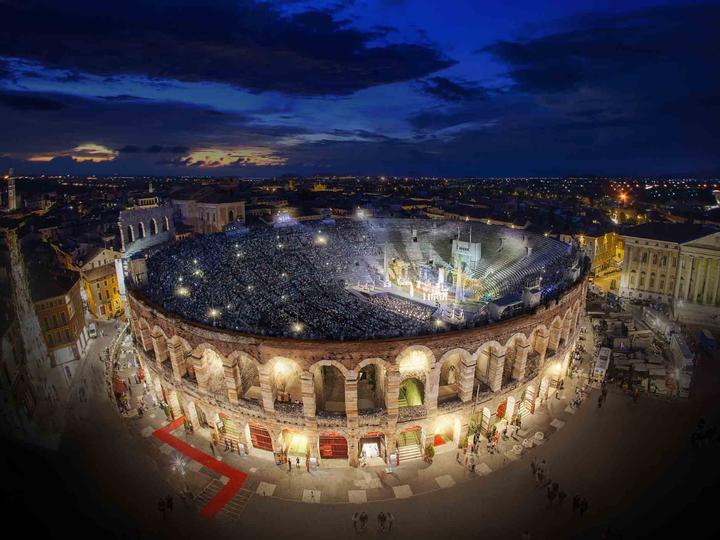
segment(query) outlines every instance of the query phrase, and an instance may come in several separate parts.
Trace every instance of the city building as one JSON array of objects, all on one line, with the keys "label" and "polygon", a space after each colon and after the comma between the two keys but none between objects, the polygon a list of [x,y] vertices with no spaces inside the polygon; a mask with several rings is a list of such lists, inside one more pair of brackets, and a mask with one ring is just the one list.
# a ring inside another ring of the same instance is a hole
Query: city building
[{"label": "city building", "polygon": [[720,230],[702,225],[666,223],[647,223],[625,230],[621,235],[625,246],[621,275],[620,294],[624,298],[659,301],[672,306],[676,319],[685,322],[716,326],[720,324]]},{"label": "city building", "polygon": [[192,227],[197,234],[206,234],[222,231],[225,226],[234,222],[245,223],[245,196],[226,190],[217,190],[210,188],[205,188],[194,192],[177,193],[172,196],[172,203],[176,216],[184,225]]}]

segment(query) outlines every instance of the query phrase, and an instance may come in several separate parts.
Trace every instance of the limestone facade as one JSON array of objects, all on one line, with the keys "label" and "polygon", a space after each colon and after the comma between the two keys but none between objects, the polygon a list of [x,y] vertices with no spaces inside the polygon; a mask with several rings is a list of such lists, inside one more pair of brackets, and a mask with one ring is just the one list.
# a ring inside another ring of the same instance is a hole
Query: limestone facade
[{"label": "limestone facade", "polygon": [[[384,444],[383,458],[396,451],[398,438],[409,429],[420,429],[422,446],[437,441],[436,435],[445,434],[448,445],[457,445],[474,417],[486,431],[521,414],[532,414],[566,372],[585,308],[586,280],[581,280],[560,298],[528,315],[477,328],[402,338],[359,341],[318,341],[250,335],[188,322],[152,306],[137,291],[129,294],[131,326],[139,357],[150,383],[167,401],[171,416],[184,415],[198,430],[202,424],[218,442],[229,436],[251,454],[273,456],[255,447],[266,432],[274,452],[284,451],[290,433],[306,437],[309,455],[323,462],[322,440],[344,438],[347,443],[347,465],[357,466],[361,442],[368,437],[381,438]],[[422,393],[421,404],[408,407],[401,390],[411,378]],[[359,386],[365,398],[370,391],[373,407],[360,397]],[[368,390],[368,370],[372,371],[372,390]]]}]

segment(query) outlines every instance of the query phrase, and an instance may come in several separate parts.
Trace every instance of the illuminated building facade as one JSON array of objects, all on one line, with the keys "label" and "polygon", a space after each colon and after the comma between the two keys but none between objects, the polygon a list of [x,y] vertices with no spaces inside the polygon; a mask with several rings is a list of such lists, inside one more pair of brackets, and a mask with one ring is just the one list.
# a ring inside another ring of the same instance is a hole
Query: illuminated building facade
[{"label": "illuminated building facade", "polygon": [[471,421],[477,421],[484,435],[519,417],[531,414],[549,397],[566,372],[579,331],[587,284],[581,279],[558,298],[528,314],[494,324],[467,329],[420,336],[359,341],[313,340],[253,335],[191,322],[165,312],[136,292],[129,292],[131,326],[140,361],[156,394],[166,402],[169,417],[185,417],[198,433],[251,454],[270,458],[279,453],[319,462],[330,459],[356,467],[361,461],[387,461],[396,454],[401,462],[421,458],[428,444],[440,449],[457,448]]}]

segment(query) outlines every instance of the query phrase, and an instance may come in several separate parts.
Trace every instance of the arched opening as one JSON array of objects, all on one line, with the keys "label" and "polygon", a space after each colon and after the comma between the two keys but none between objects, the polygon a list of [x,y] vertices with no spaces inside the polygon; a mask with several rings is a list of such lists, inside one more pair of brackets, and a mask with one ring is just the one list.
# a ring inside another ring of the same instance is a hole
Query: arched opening
[{"label": "arched opening", "polygon": [[127,228],[127,236],[126,243],[131,243],[135,241],[135,234],[134,229],[132,225],[128,225]]},{"label": "arched opening", "polygon": [[347,439],[339,433],[335,432],[320,434],[318,444],[320,457],[324,459],[348,459],[348,446]]},{"label": "arched opening", "polygon": [[441,366],[439,383],[438,398],[438,403],[443,403],[460,397],[460,363],[461,357],[460,353],[455,353],[446,359]]},{"label": "arched opening", "polygon": [[361,369],[358,378],[358,411],[370,411],[386,408],[385,397],[385,369],[381,365],[375,364],[368,364]]},{"label": "arched opening", "polygon": [[229,212],[228,216],[229,222],[233,222],[235,219],[234,213],[233,210],[229,210]]},{"label": "arched opening", "polygon": [[448,417],[438,419],[433,438],[433,445],[436,447],[454,443],[459,443],[460,432],[461,428],[461,423],[458,418]]},{"label": "arched opening", "polygon": [[247,400],[260,401],[262,400],[258,368],[253,360],[246,355],[242,355],[238,360],[238,367],[240,374],[241,390],[240,397]]},{"label": "arched opening", "polygon": [[403,381],[400,386],[398,403],[400,408],[419,406],[423,404],[424,400],[424,384],[416,378],[408,378]]},{"label": "arched opening", "polygon": [[253,448],[260,450],[272,452],[273,448],[272,438],[268,430],[263,426],[256,424],[248,424],[246,430],[246,434]]},{"label": "arched opening", "polygon": [[501,350],[500,344],[496,342],[490,342],[482,345],[476,354],[477,358],[476,366],[475,370],[474,391],[485,392],[490,390],[489,381],[489,374],[491,357],[495,354],[499,354]]},{"label": "arched opening", "polygon": [[359,439],[358,450],[358,456],[362,462],[369,466],[384,465],[387,461],[387,450],[384,432],[376,431],[367,433]]},{"label": "arched opening", "polygon": [[297,458],[301,458],[301,463],[304,463],[305,458],[309,456],[309,448],[307,436],[297,431],[288,429],[284,429],[280,435],[280,440],[281,446],[288,459],[293,459],[293,466],[297,465],[294,460]]},{"label": "arched opening", "polygon": [[224,393],[226,388],[225,383],[225,375],[223,363],[221,358],[216,352],[211,349],[206,349],[203,353],[203,359],[205,383],[206,390],[213,394],[220,394]]},{"label": "arched opening", "polygon": [[150,235],[155,235],[158,233],[158,229],[156,220],[154,218],[150,220]]},{"label": "arched opening", "polygon": [[138,227],[139,235],[140,239],[144,239],[146,235],[145,232],[145,228],[144,223],[140,222],[139,224],[138,222]]},{"label": "arched opening", "polygon": [[276,407],[281,410],[301,412],[302,398],[302,393],[300,375],[300,371],[296,363],[286,358],[276,358],[272,365],[271,378],[271,385]]},{"label": "arched opening", "polygon": [[315,370],[313,378],[317,411],[340,415],[345,414],[345,378],[342,372],[336,366],[330,365],[324,365]]},{"label": "arched opening", "polygon": [[169,220],[167,216],[164,216],[163,218],[162,227],[162,231],[165,232],[169,231]]},{"label": "arched opening", "polygon": [[240,428],[237,421],[225,413],[219,413],[219,423],[218,428],[226,449],[229,449],[233,451],[237,451],[240,443]]},{"label": "arched opening", "polygon": [[424,435],[421,426],[413,426],[400,433],[397,439],[398,459],[400,464],[410,461],[414,461],[422,459],[423,455],[423,444]]}]

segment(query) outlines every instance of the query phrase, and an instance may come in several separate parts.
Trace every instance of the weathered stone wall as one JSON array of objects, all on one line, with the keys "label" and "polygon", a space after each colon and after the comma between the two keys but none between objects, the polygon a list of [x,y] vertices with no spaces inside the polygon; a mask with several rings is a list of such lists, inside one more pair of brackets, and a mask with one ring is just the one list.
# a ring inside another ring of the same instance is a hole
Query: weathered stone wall
[{"label": "weathered stone wall", "polygon": [[[580,282],[557,301],[530,314],[479,328],[406,338],[359,341],[317,341],[248,335],[187,322],[165,313],[148,303],[137,293],[130,293],[132,326],[142,361],[159,377],[161,388],[176,391],[183,411],[185,400],[215,416],[221,412],[233,418],[238,426],[261,425],[269,431],[278,450],[282,429],[289,429],[306,434],[316,456],[316,438],[324,433],[339,433],[347,438],[351,464],[357,463],[357,443],[367,432],[378,432],[385,435],[388,452],[394,451],[396,435],[411,426],[421,426],[427,441],[448,422],[453,422],[464,431],[473,413],[498,421],[496,412],[501,403],[508,403],[508,415],[521,409],[532,410],[539,401],[546,399],[550,389],[561,378],[576,339],[585,302],[586,282]],[[219,356],[225,367],[227,392],[208,392],[191,373],[185,373],[176,368],[188,356],[195,358],[195,366],[208,348]],[[385,408],[369,416],[358,413],[357,382],[361,369],[371,361],[378,367],[385,395]],[[322,415],[322,368],[325,364],[335,366],[343,375],[345,387],[345,415]],[[276,403],[274,376],[278,365],[290,366],[299,376],[302,393],[302,406]],[[410,376],[419,378],[425,385],[425,402],[418,409],[398,407],[400,383]],[[448,361],[457,362],[456,398],[438,405],[438,391],[442,367]],[[242,367],[242,362],[251,362],[257,368],[262,399],[258,401],[239,399],[237,388],[248,388],[245,374],[254,372]],[[162,340],[169,344],[170,356],[163,353]],[[421,359],[417,366],[410,362],[415,356]],[[476,378],[483,383],[475,385]]]}]

